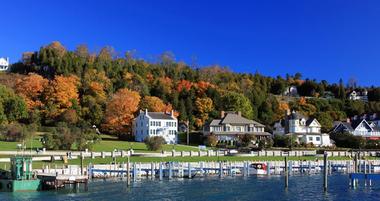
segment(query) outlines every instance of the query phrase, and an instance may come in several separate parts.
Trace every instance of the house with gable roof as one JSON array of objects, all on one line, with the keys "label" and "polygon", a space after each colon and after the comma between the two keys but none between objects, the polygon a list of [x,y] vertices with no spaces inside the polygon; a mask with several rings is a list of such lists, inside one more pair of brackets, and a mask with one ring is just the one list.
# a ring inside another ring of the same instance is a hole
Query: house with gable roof
[{"label": "house with gable roof", "polygon": [[295,136],[298,143],[304,143],[309,144],[311,143],[316,146],[331,146],[332,144],[329,135],[325,133],[321,133],[321,125],[316,118],[306,116],[300,113],[293,111],[291,113],[287,111],[285,118],[279,121],[274,124],[273,135],[286,135]]},{"label": "house with gable roof", "polygon": [[374,139],[380,139],[380,129],[376,123],[372,122],[369,123],[366,119],[357,119],[352,121],[349,119],[345,122],[335,122],[335,127],[333,128],[333,132],[347,132],[355,136],[360,136],[365,138]]},{"label": "house with gable roof", "polygon": [[256,136],[258,140],[259,139],[270,137],[272,135],[269,133],[264,131],[265,126],[264,125],[253,120],[248,119],[242,116],[241,112],[227,111],[222,111],[220,119],[213,119],[210,123],[205,125],[204,130],[204,135],[208,135],[212,134],[216,135],[219,141],[233,142],[238,140],[239,135],[247,134]]}]

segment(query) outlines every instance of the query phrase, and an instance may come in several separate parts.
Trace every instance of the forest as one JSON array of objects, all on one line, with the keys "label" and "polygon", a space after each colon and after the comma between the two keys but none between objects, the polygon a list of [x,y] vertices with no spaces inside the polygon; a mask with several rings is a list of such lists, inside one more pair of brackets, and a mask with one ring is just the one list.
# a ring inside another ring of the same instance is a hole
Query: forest
[{"label": "forest", "polygon": [[[164,52],[153,61],[137,58],[132,50],[121,55],[111,47],[105,47],[95,53],[91,52],[86,45],[80,45],[74,50],[68,50],[60,42],[56,41],[42,47],[36,51],[23,53],[19,62],[12,64],[11,72],[0,74],[0,121],[4,135],[2,135],[3,140],[20,140],[29,136],[32,131],[48,128],[54,128],[45,138],[47,147],[54,149],[69,148],[74,144],[80,149],[90,145],[86,142],[96,140],[97,136],[94,132],[95,126],[102,133],[115,135],[122,139],[131,139],[131,122],[141,108],[151,111],[175,111],[179,121],[189,120],[191,131],[201,130],[206,123],[219,116],[221,111],[241,111],[243,116],[266,125],[266,130],[271,132],[273,124],[284,116],[286,110],[296,110],[306,115],[316,117],[321,124],[323,132],[327,132],[333,127],[333,121],[340,121],[358,114],[380,112],[380,87],[359,87],[354,79],[345,83],[340,79],[336,84],[304,78],[299,74],[273,77],[262,75],[258,72],[252,73],[235,73],[227,67],[217,65],[201,66],[177,61],[172,53]],[[358,91],[368,90],[368,102],[348,100],[347,95],[354,89]],[[290,86],[297,86],[299,97],[289,97],[282,94]]]}]

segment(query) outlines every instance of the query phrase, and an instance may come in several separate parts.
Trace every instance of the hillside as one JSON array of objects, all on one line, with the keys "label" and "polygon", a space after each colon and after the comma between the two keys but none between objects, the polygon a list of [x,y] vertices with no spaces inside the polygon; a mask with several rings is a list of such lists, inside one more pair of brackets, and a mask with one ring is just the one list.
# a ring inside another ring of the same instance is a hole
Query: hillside
[{"label": "hillside", "polygon": [[[18,122],[26,125],[49,126],[66,125],[83,129],[94,125],[103,132],[127,138],[131,130],[131,121],[139,109],[147,108],[151,111],[164,111],[175,110],[180,121],[189,120],[193,130],[201,129],[203,125],[212,119],[218,117],[222,110],[242,111],[243,116],[256,120],[266,125],[269,132],[274,122],[280,119],[284,114],[286,110],[297,110],[307,115],[316,117],[321,123],[325,131],[331,129],[333,120],[343,120],[356,114],[380,112],[380,87],[367,88],[369,103],[347,100],[347,94],[353,90],[365,90],[351,83],[349,88],[341,81],[337,84],[324,81],[319,82],[302,77],[299,73],[276,78],[264,76],[258,73],[250,74],[234,73],[227,68],[218,66],[192,67],[182,62],[178,62],[173,59],[173,55],[166,53],[162,54],[156,62],[151,62],[141,59],[135,58],[131,52],[127,52],[123,57],[117,57],[115,51],[111,47],[106,47],[96,54],[91,53],[86,46],[81,45],[71,52],[58,42],[54,42],[42,47],[37,51],[23,53],[21,60],[11,66],[11,74],[1,74],[0,81],[4,86],[0,92],[1,102],[0,119],[3,125]],[[294,86],[298,88],[299,98],[283,96],[284,91],[290,86]],[[65,139],[71,141],[78,140],[68,134]],[[332,94],[333,98],[323,98],[327,93]]]}]

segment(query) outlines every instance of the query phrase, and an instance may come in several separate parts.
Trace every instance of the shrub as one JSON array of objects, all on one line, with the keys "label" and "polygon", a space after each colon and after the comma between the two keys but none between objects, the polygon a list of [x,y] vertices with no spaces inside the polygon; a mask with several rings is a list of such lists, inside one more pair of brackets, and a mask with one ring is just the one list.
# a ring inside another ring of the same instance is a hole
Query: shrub
[{"label": "shrub", "polygon": [[148,137],[145,139],[145,143],[148,149],[148,150],[152,151],[156,151],[160,149],[161,149],[162,145],[166,143],[165,139],[163,137],[159,136],[155,136],[153,137]]},{"label": "shrub", "polygon": [[211,134],[207,136],[206,143],[207,146],[214,147],[218,144],[218,139],[216,135],[212,134]]},{"label": "shrub", "polygon": [[13,142],[25,140],[32,137],[32,135],[34,131],[34,126],[30,126],[30,129],[29,127],[24,125],[25,124],[13,123],[11,124],[10,124],[3,126],[2,131],[3,129],[2,136],[2,140],[9,141],[13,141]]}]

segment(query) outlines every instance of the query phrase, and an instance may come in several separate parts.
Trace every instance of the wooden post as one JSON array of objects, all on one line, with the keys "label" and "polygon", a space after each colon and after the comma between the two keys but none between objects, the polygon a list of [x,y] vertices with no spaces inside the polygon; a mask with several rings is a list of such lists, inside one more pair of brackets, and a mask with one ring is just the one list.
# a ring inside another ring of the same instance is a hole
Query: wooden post
[{"label": "wooden post", "polygon": [[137,179],[137,171],[136,164],[134,161],[133,166],[133,181],[135,182]]},{"label": "wooden post", "polygon": [[328,176],[327,172],[328,174],[327,169],[327,161],[328,155],[327,157],[327,152],[324,152],[324,174],[323,185],[325,193],[327,190],[327,174]]},{"label": "wooden post", "polygon": [[168,166],[169,164],[169,179],[172,179],[172,162],[169,162]]},{"label": "wooden post", "polygon": [[127,159],[127,166],[126,170],[127,176],[127,186],[131,185],[130,184],[130,157],[128,154]]},{"label": "wooden post", "polygon": [[219,161],[219,177],[221,178],[223,175],[223,170],[222,163],[223,162]]},{"label": "wooden post", "polygon": [[151,162],[151,179],[155,178],[154,177],[154,164],[155,163]]},{"label": "wooden post", "polygon": [[163,166],[162,168],[162,162],[160,162],[159,165],[159,180],[162,181],[163,177],[163,168],[162,170]]},{"label": "wooden post", "polygon": [[84,157],[82,153],[81,154],[80,158],[81,157],[80,163],[81,161],[81,175],[84,175],[84,170],[83,166],[85,165],[83,163]]},{"label": "wooden post", "polygon": [[284,160],[285,164],[285,169],[284,174],[285,172],[285,188],[288,188],[289,177],[288,179],[289,175],[288,170],[288,164],[287,157],[285,157],[285,162]]},{"label": "wooden post", "polygon": [[187,125],[187,142],[186,140],[188,146],[189,144],[189,134],[190,126],[189,121],[188,119],[186,123]]},{"label": "wooden post", "polygon": [[192,174],[191,176],[192,173],[191,168],[191,164],[192,163],[188,162],[188,178],[191,179]]}]

